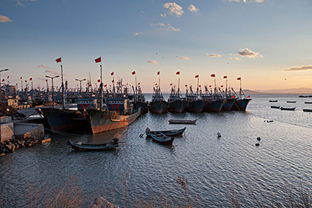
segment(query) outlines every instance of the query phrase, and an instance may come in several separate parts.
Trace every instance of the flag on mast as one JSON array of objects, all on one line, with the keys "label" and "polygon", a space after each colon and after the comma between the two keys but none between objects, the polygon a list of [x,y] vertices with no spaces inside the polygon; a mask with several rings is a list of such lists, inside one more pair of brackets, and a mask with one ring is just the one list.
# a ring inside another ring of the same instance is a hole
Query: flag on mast
[{"label": "flag on mast", "polygon": [[114,72],[111,72],[111,76],[115,75],[114,74]]},{"label": "flag on mast", "polygon": [[195,78],[199,78],[199,75],[195,75]]},{"label": "flag on mast", "polygon": [[60,58],[57,58],[56,61],[57,63],[62,62],[61,56]]},{"label": "flag on mast", "polygon": [[157,75],[160,75],[160,71],[159,72],[158,70]]},{"label": "flag on mast", "polygon": [[176,71],[176,75],[180,75],[180,74],[179,70],[177,73]]},{"label": "flag on mast", "polygon": [[134,71],[133,70],[132,75],[135,75],[137,73]]},{"label": "flag on mast", "polygon": [[238,77],[237,80],[241,80],[241,77]]},{"label": "flag on mast", "polygon": [[211,77],[215,77],[215,74],[211,74]]},{"label": "flag on mast", "polygon": [[227,76],[222,77],[225,79],[227,79]]},{"label": "flag on mast", "polygon": [[100,63],[101,61],[101,57],[99,57],[95,59],[96,64],[97,63]]}]

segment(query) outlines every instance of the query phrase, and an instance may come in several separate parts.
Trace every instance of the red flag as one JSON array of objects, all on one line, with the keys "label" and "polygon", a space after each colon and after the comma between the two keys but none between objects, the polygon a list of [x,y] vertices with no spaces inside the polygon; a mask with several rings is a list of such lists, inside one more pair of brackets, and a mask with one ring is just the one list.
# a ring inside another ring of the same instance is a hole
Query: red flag
[{"label": "red flag", "polygon": [[172,86],[172,83],[170,83],[170,86]]},{"label": "red flag", "polygon": [[222,77],[225,79],[227,79],[227,76]]},{"label": "red flag", "polygon": [[186,88],[188,85],[185,85]]},{"label": "red flag", "polygon": [[210,84],[209,87],[212,87]]},{"label": "red flag", "polygon": [[114,72],[111,72],[111,76],[115,75],[114,74]]},{"label": "red flag", "polygon": [[99,82],[101,82],[100,78],[98,81]]},{"label": "red flag", "polygon": [[133,70],[132,75],[135,75],[137,73],[134,71]]},{"label": "red flag", "polygon": [[211,74],[211,77],[215,77],[215,74]]},{"label": "red flag", "polygon": [[222,88],[223,86],[224,85],[219,86]]},{"label": "red flag", "polygon": [[104,87],[107,87],[107,84],[104,84]]},{"label": "red flag", "polygon": [[199,78],[199,75],[195,75],[195,78]]},{"label": "red flag", "polygon": [[160,75],[160,71],[159,72],[158,70],[157,75]]},{"label": "red flag", "polygon": [[60,58],[57,58],[56,61],[57,63],[62,62],[61,56]]},{"label": "red flag", "polygon": [[176,75],[180,75],[180,74],[179,70],[177,73],[176,71]]},{"label": "red flag", "polygon": [[101,57],[99,57],[95,59],[96,64],[97,63],[101,62]]},{"label": "red flag", "polygon": [[32,78],[28,79],[31,81],[32,81]]},{"label": "red flag", "polygon": [[6,80],[2,79],[2,83],[3,82]]},{"label": "red flag", "polygon": [[241,77],[238,77],[237,80],[241,80]]},{"label": "red flag", "polygon": [[200,87],[201,87],[201,85],[197,86]]}]

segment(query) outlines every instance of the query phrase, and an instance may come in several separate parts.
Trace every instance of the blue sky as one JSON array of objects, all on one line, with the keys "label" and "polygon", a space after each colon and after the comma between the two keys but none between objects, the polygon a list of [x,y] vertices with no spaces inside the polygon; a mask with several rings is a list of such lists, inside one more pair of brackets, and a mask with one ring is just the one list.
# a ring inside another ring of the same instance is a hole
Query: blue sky
[{"label": "blue sky", "polygon": [[195,84],[194,74],[200,74],[201,84],[212,84],[210,74],[215,73],[221,85],[223,75],[228,75],[231,86],[238,87],[236,77],[243,77],[244,87],[250,89],[275,89],[305,87],[311,87],[312,79],[311,71],[312,67],[312,0],[187,0],[173,1],[151,0],[29,0],[0,0],[0,69],[9,67],[10,71],[1,76],[10,75],[10,83],[19,83],[20,75],[25,79],[33,77],[35,84],[44,86],[44,76],[60,70],[54,59],[62,56],[65,75],[71,86],[76,86],[75,78],[87,78],[90,71],[93,85],[99,77],[99,68],[93,59],[102,56],[105,82],[110,83],[111,79],[109,74],[113,71],[127,83],[133,84],[132,70],[136,71],[144,91],[150,91],[157,78],[156,73],[160,70],[163,90],[167,91],[171,82],[176,83],[177,78],[174,72],[181,71],[181,84]]}]

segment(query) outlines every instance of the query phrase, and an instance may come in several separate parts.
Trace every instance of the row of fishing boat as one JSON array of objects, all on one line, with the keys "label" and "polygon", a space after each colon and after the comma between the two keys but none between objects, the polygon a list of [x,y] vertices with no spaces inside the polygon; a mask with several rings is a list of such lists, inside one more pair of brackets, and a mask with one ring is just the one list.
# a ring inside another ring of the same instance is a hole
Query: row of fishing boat
[{"label": "row of fishing boat", "polygon": [[231,111],[229,110],[245,111],[247,106],[251,99],[245,96],[242,90],[238,94],[232,89],[226,87],[223,91],[219,88],[209,89],[206,86],[203,93],[199,85],[195,93],[190,85],[186,90],[185,97],[182,97],[179,87],[172,86],[170,95],[168,100],[165,100],[160,89],[159,85],[155,85],[152,100],[147,102],[139,84],[136,84],[133,88],[133,93],[129,94],[129,90],[120,79],[111,91],[104,92],[102,84],[97,93],[87,96],[77,98],[74,102],[77,106],[77,109],[67,109],[64,104],[58,106],[54,105],[51,107],[41,107],[36,109],[43,117],[50,130],[57,132],[62,132],[85,133],[96,134],[124,127],[129,125],[135,121],[140,115],[149,112],[157,114],[161,114],[169,112],[174,113],[192,112],[193,113],[210,112]]},{"label": "row of fishing boat", "polygon": [[176,91],[175,87],[172,87],[170,95],[168,99],[169,100],[165,100],[158,85],[154,86],[154,92],[151,101],[148,106],[150,112],[156,114],[163,114],[168,112],[173,113],[180,113],[189,112],[194,113],[209,112],[234,111],[246,111],[247,106],[250,101],[251,100],[249,96],[246,97],[241,89],[239,95],[232,89],[227,89],[223,91],[219,88],[209,89],[205,86],[205,90],[203,93],[198,87],[196,93],[194,93],[191,86],[187,89],[184,97],[181,95],[179,87]]}]

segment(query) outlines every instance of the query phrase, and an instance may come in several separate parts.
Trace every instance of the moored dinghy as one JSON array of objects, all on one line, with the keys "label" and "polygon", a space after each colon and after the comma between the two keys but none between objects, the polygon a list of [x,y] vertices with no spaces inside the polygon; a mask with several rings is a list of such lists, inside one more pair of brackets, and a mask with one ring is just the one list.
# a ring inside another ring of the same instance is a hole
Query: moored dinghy
[{"label": "moored dinghy", "polygon": [[180,119],[182,120],[176,119],[171,119],[170,121],[169,119],[169,124],[194,124],[195,125],[197,120],[191,120],[183,119],[185,120]]},{"label": "moored dinghy", "polygon": [[156,131],[152,131],[148,128],[147,127],[145,132],[148,137],[149,135],[150,134],[165,134],[166,136],[173,137],[181,137],[183,134],[186,128],[185,126],[184,128],[180,129],[172,130]]},{"label": "moored dinghy", "polygon": [[295,111],[296,107],[282,107],[279,109],[284,110],[291,111]]},{"label": "moored dinghy", "polygon": [[165,134],[160,133],[158,134],[147,134],[147,138],[151,138],[154,142],[156,142],[160,144],[167,145],[172,145],[173,141],[174,141],[175,137],[170,137],[165,135]]},{"label": "moored dinghy", "polygon": [[76,143],[70,140],[69,139],[68,143],[72,148],[73,149],[77,151],[107,151],[116,149],[119,145],[118,139],[114,138],[110,143],[100,144],[87,144],[79,143],[81,142]]}]

